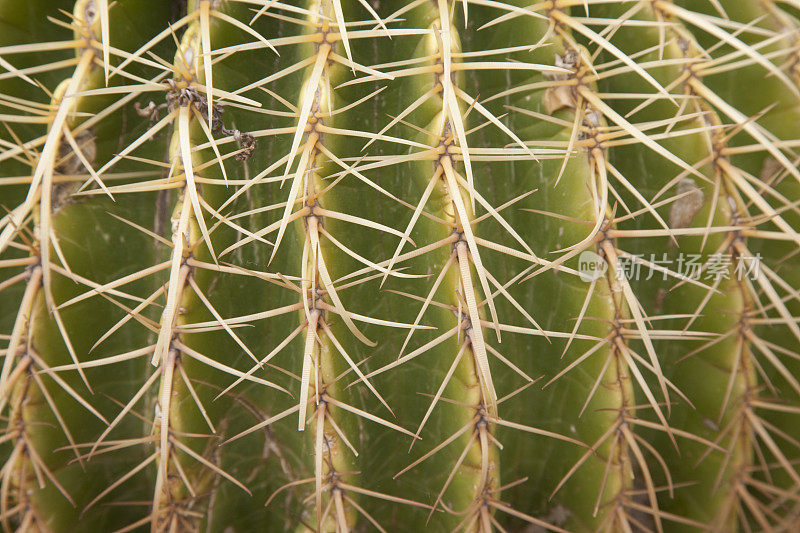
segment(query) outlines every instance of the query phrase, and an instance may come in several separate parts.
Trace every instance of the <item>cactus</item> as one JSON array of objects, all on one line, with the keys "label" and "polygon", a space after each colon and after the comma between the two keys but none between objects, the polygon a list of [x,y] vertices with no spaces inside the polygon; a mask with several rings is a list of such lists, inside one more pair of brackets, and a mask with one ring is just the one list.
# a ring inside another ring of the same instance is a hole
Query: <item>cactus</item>
[{"label": "cactus", "polygon": [[0,0],[0,355],[0,454],[0,525],[7,531],[407,531],[792,531],[800,527],[800,262],[800,170],[800,4],[793,0],[419,0],[393,3],[374,0],[27,0]]}]

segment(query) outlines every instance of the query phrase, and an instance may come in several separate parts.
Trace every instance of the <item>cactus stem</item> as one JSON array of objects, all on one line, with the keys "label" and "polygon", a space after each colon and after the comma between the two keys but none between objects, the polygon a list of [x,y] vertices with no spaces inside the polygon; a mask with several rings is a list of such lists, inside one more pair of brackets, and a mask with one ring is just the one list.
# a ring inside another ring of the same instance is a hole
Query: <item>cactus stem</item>
[{"label": "cactus stem", "polygon": [[[296,533],[433,528],[479,533],[533,528],[561,531],[793,530],[800,517],[799,431],[792,423],[800,411],[800,321],[798,120],[800,116],[800,2],[796,0],[541,0],[409,0],[397,6],[375,0],[0,0],[0,186],[8,207],[0,206],[0,324],[0,422],[0,528],[23,530],[292,530]],[[411,457],[393,454],[407,435]]]}]

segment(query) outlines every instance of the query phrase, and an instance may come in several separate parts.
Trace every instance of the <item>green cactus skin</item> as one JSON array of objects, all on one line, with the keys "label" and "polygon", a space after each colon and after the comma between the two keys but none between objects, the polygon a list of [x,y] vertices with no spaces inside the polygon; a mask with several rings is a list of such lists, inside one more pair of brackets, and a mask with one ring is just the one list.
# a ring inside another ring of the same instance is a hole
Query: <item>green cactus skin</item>
[{"label": "green cactus skin", "polygon": [[[703,83],[699,78],[687,77],[679,87],[685,96],[694,96],[696,100],[685,103],[684,120],[674,125],[675,136],[664,143],[675,153],[701,170],[704,180],[693,177],[651,184],[652,176],[656,179],[681,173],[677,167],[655,175],[648,173],[636,186],[641,190],[688,190],[689,195],[677,200],[670,209],[670,225],[677,227],[736,226],[735,189],[728,175],[713,163],[714,155],[725,146],[724,136],[703,126],[721,124],[712,107],[698,95],[693,83]],[[698,389],[697,377],[702,376],[707,393],[693,395],[692,404],[682,403],[674,408],[671,420],[682,420],[680,427],[713,442],[720,429],[734,426],[748,387],[755,384],[749,349],[749,340],[742,335],[730,335],[716,342],[702,341],[688,345],[677,342],[664,343],[661,353],[672,358],[675,370],[670,378],[680,390]],[[701,441],[683,443],[678,450],[665,440],[657,446],[663,457],[670,457],[676,467],[670,471],[676,483],[686,479],[703,481],[677,491],[663,503],[664,511],[687,519],[669,525],[678,529],[705,523],[722,530],[735,527],[734,499],[738,473],[751,459],[752,451],[747,439],[731,437],[736,431],[730,431],[727,439],[718,442],[729,454],[713,453],[706,458],[708,447]],[[746,309],[746,291],[736,280],[732,265],[724,278],[707,287],[682,283],[675,287],[677,280],[663,281],[657,289],[663,297],[653,308],[652,314],[684,316],[664,323],[678,330],[693,328],[709,332],[737,331]],[[624,28],[617,33],[617,43],[626,52],[653,46],[653,51],[642,57],[642,61],[658,61],[659,57],[673,64],[657,71],[656,78],[664,87],[685,76],[685,58],[698,58],[698,48],[691,35],[681,26],[649,30],[647,41],[642,41],[643,36]],[[680,252],[697,255],[703,264],[712,260],[715,253],[734,253],[730,240],[737,235],[732,231],[699,238],[692,236],[676,237]],[[676,115],[667,102],[661,101],[637,112],[637,119],[645,121],[670,121]],[[616,92],[634,92],[641,84],[629,76],[608,79],[608,89]],[[634,16],[641,21],[676,20],[664,12],[646,6]],[[631,149],[626,147],[617,152],[619,168],[627,175],[635,173],[638,165],[631,163]],[[598,9],[605,17],[621,16],[620,7]],[[645,156],[646,166],[664,166],[658,157],[649,153]],[[676,258],[678,248],[668,243],[670,257]],[[705,310],[699,318],[693,316],[697,309]],[[670,44],[658,51],[659,41]]]},{"label": "green cactus skin", "polygon": [[[800,324],[799,266],[800,6],[793,0],[425,0],[383,3],[376,0],[77,0],[0,1],[0,440],[0,527],[9,531],[610,531],[793,531],[800,528]],[[737,261],[759,255],[757,275],[744,276]],[[704,266],[696,279],[683,269],[688,255]],[[636,257],[642,276],[629,278]]]},{"label": "green cactus skin", "polygon": [[[777,435],[775,429],[785,427],[790,439],[797,439],[796,411],[786,407],[784,396],[796,401],[798,393],[794,379],[799,369],[792,355],[797,349],[796,329],[787,327],[787,319],[797,312],[796,302],[789,300],[783,313],[771,312],[766,320],[755,322],[753,328],[754,345],[759,357],[780,361],[765,366],[766,382],[775,386],[780,393],[769,388],[762,394],[767,400],[758,406],[764,419],[764,430]],[[756,78],[764,79],[764,66],[748,67],[746,72],[731,71],[711,78],[710,85],[742,112],[750,113],[753,106],[761,105],[765,109],[771,105],[765,101],[771,99],[778,103],[757,120],[759,125],[780,140],[794,139],[794,128],[783,126],[782,121],[796,122],[798,107],[796,87],[798,81],[797,54],[793,50],[788,53],[786,75],[793,84],[788,87],[771,79],[764,80],[763,91],[757,100],[749,101],[733,94],[729,88],[743,80]],[[751,173],[755,172],[782,196],[797,194],[798,189],[797,180],[775,180],[774,176],[783,166],[772,152],[747,151],[732,157],[736,164]],[[764,18],[759,25],[769,29],[797,28],[797,19],[783,11],[780,4],[769,2],[750,2],[743,5],[729,5],[733,21],[755,14]],[[791,244],[772,240],[754,241],[751,247],[763,256],[765,265],[770,265],[777,260],[780,264],[772,278],[796,287],[799,280],[795,261],[782,259],[794,249]],[[768,453],[781,465],[770,472],[771,476],[765,478],[765,474],[757,476],[754,483],[762,483],[770,477],[780,487],[792,487],[796,482],[796,469],[790,466],[791,459],[783,454],[776,445]],[[796,42],[796,36],[788,32],[772,49],[777,49]],[[786,222],[794,227],[798,222],[796,213],[788,212],[785,216]],[[788,508],[788,516],[797,521],[797,506],[782,504]],[[743,145],[749,141],[740,135],[731,140],[732,144]],[[763,514],[754,514],[763,523],[776,520]],[[794,347],[789,352],[776,348],[776,344]],[[755,485],[759,491],[763,485]],[[796,168],[792,168],[792,174],[796,173]]]}]

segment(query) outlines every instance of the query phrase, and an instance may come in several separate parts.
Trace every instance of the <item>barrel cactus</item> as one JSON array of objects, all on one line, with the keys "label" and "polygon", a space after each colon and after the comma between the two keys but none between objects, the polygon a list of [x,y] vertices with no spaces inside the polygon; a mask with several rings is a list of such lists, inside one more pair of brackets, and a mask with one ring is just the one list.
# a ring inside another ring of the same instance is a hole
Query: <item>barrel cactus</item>
[{"label": "barrel cactus", "polygon": [[800,526],[800,4],[795,0],[285,0],[0,0],[0,425],[0,525],[7,531],[600,531],[797,531]]}]

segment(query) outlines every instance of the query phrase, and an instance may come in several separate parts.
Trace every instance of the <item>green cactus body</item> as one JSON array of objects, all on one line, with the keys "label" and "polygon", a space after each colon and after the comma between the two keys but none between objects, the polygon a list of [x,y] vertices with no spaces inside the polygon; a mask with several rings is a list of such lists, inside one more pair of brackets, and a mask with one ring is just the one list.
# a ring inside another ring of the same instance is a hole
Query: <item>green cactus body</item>
[{"label": "green cactus body", "polygon": [[[723,6],[730,11],[731,20],[740,21],[749,17],[760,17],[758,28],[770,31],[783,32],[764,48],[780,60],[783,76],[772,78],[766,65],[753,62],[743,63],[742,68],[710,73],[708,85],[742,114],[758,114],[753,124],[767,141],[745,132],[732,137],[732,163],[742,170],[742,178],[752,182],[753,177],[764,182],[764,187],[756,183],[755,194],[764,198],[757,205],[761,212],[772,212],[783,198],[789,198],[798,191],[796,161],[788,161],[767,147],[774,138],[781,144],[795,138],[798,105],[796,55],[793,46],[797,21],[779,2],[747,2]],[[796,439],[796,411],[786,408],[784,396],[797,397],[796,380],[798,368],[793,354],[797,351],[798,336],[791,317],[797,312],[796,302],[790,299],[782,306],[773,304],[765,314],[757,314],[750,333],[754,340],[753,350],[757,357],[764,360],[762,377],[766,388],[761,395],[763,400],[752,409],[764,419],[758,437],[768,449],[767,454],[777,466],[751,477],[754,491],[762,491],[764,479],[772,479],[779,487],[793,486],[797,472],[788,464],[790,460],[778,442],[785,438]],[[789,238],[748,239],[748,245],[753,254],[759,254],[768,279],[773,285],[796,286],[798,279],[796,262],[792,260],[796,236],[791,229]],[[798,214],[791,209],[776,216],[768,230],[774,231],[776,227],[796,228]],[[748,100],[732,90],[733,86],[757,79],[762,88],[757,95]],[[756,506],[750,510],[761,524],[780,523],[775,517],[765,514]],[[753,36],[746,35],[741,38],[744,43],[754,42]],[[786,427],[787,433],[775,432]],[[796,520],[796,511],[791,511],[791,516]],[[758,113],[752,110],[760,106]]]},{"label": "green cactus body", "polygon": [[0,527],[9,531],[541,531],[793,531],[800,527],[800,364],[798,105],[800,9],[794,0],[692,0],[449,0],[390,2],[371,0],[116,0],[0,1],[0,455]]},{"label": "green cactus body", "polygon": [[[673,409],[670,422],[705,441],[689,439],[677,448],[664,437],[657,452],[680,466],[669,471],[675,484],[682,479],[703,479],[703,483],[676,490],[674,496],[663,500],[663,511],[685,519],[669,521],[669,527],[684,528],[688,525],[711,524],[720,529],[729,529],[736,520],[731,498],[735,496],[738,473],[750,463],[752,452],[748,437],[739,428],[748,421],[740,417],[743,396],[757,387],[749,352],[749,342],[743,334],[736,334],[745,318],[746,291],[734,278],[732,265],[714,281],[708,276],[695,276],[693,280],[661,276],[661,284],[651,283],[649,299],[651,316],[665,315],[665,329],[704,332],[710,334],[734,332],[722,339],[659,343],[659,352],[674,368],[669,380],[691,398],[692,404],[680,403]],[[679,232],[686,227],[705,228],[736,225],[736,206],[735,187],[714,160],[725,144],[724,135],[708,127],[719,127],[720,123],[712,108],[695,89],[694,62],[702,60],[692,36],[680,26],[648,29],[648,40],[643,40],[644,33],[622,28],[616,34],[616,43],[627,53],[650,49],[650,53],[639,58],[645,64],[663,62],[666,66],[653,72],[662,86],[676,86],[687,100],[682,102],[679,113],[665,100],[652,101],[648,107],[630,105],[638,122],[669,124],[663,145],[702,172],[701,177],[689,176],[654,152],[648,152],[638,159],[629,146],[617,148],[615,162],[622,174],[634,178],[637,189],[659,194],[674,190],[676,197],[668,211],[669,227]],[[674,258],[695,256],[705,272],[714,260],[713,254],[735,254],[731,240],[738,238],[737,232],[707,234],[703,237],[673,235],[664,230],[663,218],[646,225],[670,251],[655,255]],[[644,82],[628,75],[609,78],[605,85],[613,93],[645,92]],[[634,15],[637,20],[676,23],[675,19],[663,11],[645,6]],[[708,442],[714,441],[720,427],[731,428],[725,441],[716,443],[728,451],[728,456],[715,452],[709,453]],[[610,18],[623,15],[622,8],[600,7],[599,13]],[[635,250],[643,254],[652,249],[653,238]],[[697,477],[697,469],[702,469],[706,474]]]},{"label": "green cactus body", "polygon": [[[95,62],[99,52],[87,42],[96,35],[91,27],[93,15],[85,1],[75,5],[75,59],[60,67],[74,69],[70,78],[59,85],[52,95],[52,106],[41,120],[50,133],[31,144],[25,158],[32,172],[38,169],[42,185],[19,199],[34,223],[27,246],[10,248],[28,254],[30,258],[14,260],[26,270],[16,275],[27,279],[27,286],[14,311],[5,315],[15,317],[8,349],[13,355],[4,360],[4,404],[9,406],[9,440],[13,447],[3,479],[3,520],[7,528],[13,523],[32,530],[50,530],[58,528],[99,527],[114,521],[108,510],[84,515],[81,510],[88,505],[98,489],[102,490],[128,468],[131,458],[108,464],[104,458],[88,468],[83,443],[97,435],[107,421],[99,411],[114,405],[103,395],[128,389],[140,377],[132,364],[121,363],[115,377],[98,382],[98,373],[90,368],[75,375],[76,352],[99,358],[126,351],[143,337],[129,329],[100,349],[92,350],[94,332],[114,326],[115,302],[96,302],[90,307],[59,309],[56,305],[82,292],[73,279],[104,283],[115,278],[93,268],[95,258],[113,270],[146,265],[153,259],[146,251],[146,243],[133,234],[113,239],[111,233],[97,232],[97,222],[113,205],[118,215],[148,224],[146,213],[136,212],[144,197],[132,202],[122,200],[115,204],[102,195],[79,203],[72,200],[88,167],[92,167],[98,158],[108,157],[117,145],[108,141],[108,132],[120,129],[120,116],[104,122],[101,117],[84,118],[103,109],[102,100],[91,97],[72,99],[67,94],[102,86],[102,68]],[[111,20],[126,25],[147,2],[131,2]],[[123,525],[136,515],[126,510],[118,515]],[[43,9],[37,2],[25,8],[31,12]],[[93,382],[94,400],[84,387]],[[72,367],[72,375],[64,376],[58,370]],[[135,247],[144,247],[145,253],[132,254]],[[55,50],[69,50],[57,42]],[[48,504],[57,493],[58,503]],[[2,168],[12,170],[14,165],[7,163]],[[71,35],[60,35],[67,43]]]},{"label": "green cactus body", "polygon": [[[384,369],[401,368],[418,357],[427,365],[445,371],[421,420],[416,421],[416,435],[424,435],[424,428],[431,424],[441,425],[439,437],[412,444],[427,453],[403,469],[403,476],[412,476],[420,460],[435,461],[440,452],[456,460],[449,468],[440,469],[448,473],[436,499],[448,503],[451,525],[472,528],[491,523],[493,511],[483,498],[494,498],[500,485],[499,452],[492,442],[497,398],[488,362],[491,325],[487,325],[488,310],[479,308],[487,279],[478,277],[476,267],[481,261],[471,223],[475,216],[470,196],[461,183],[471,179],[464,137],[466,125],[463,103],[457,96],[463,79],[456,59],[461,50],[458,25],[444,3],[431,3],[409,12],[415,24],[432,32],[416,38],[415,54],[429,58],[421,72],[403,79],[405,90],[399,107],[408,122],[421,128],[412,138],[431,149],[409,169],[411,192],[410,204],[417,206],[405,229],[406,234],[414,231],[417,248],[432,248],[412,264],[419,269],[424,263],[432,274],[423,293],[425,300],[417,315],[415,324],[428,315],[441,333],[433,340],[416,349],[407,348],[401,358]],[[436,409],[446,412],[444,422],[431,418]],[[392,257],[396,260],[406,243],[400,243]],[[423,210],[436,218],[419,219]],[[446,406],[445,398],[459,403]],[[437,301],[442,307],[432,306]]]}]

